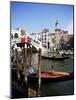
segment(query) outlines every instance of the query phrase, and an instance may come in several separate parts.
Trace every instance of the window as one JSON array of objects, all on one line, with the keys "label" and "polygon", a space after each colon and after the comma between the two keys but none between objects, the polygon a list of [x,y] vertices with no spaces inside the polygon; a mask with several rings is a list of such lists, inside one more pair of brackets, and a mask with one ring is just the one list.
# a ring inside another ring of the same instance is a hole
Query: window
[{"label": "window", "polygon": [[14,38],[18,38],[18,33],[15,33],[14,36]]},{"label": "window", "polygon": [[11,39],[13,39],[13,34],[11,32]]}]

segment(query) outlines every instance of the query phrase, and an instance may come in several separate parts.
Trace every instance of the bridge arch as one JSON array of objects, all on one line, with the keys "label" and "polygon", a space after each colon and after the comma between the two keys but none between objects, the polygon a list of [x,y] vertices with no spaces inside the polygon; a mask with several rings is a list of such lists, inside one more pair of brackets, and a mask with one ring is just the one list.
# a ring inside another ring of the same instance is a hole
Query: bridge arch
[{"label": "bridge arch", "polygon": [[36,41],[32,40],[31,43],[34,49],[35,48],[38,52],[41,44],[42,54],[43,54],[47,52],[47,49],[44,47],[43,47],[41,42],[39,41],[38,41],[34,40]]}]

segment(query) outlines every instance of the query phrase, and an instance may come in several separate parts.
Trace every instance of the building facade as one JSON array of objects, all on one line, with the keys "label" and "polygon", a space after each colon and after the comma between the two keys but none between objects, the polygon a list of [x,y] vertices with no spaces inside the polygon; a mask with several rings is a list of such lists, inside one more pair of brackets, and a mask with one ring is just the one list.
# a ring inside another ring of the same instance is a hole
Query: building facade
[{"label": "building facade", "polygon": [[[39,41],[43,44],[41,45],[48,49],[51,50],[59,49],[63,46],[62,45],[68,44],[67,43],[70,39],[72,36],[70,35],[68,35],[68,31],[65,31],[61,29],[60,25],[58,20],[56,20],[54,32],[52,33],[48,31],[50,30],[46,28],[41,31],[43,32],[37,33],[35,32],[31,33],[29,37],[35,42],[38,43]],[[11,40],[12,44],[17,42],[26,41],[28,37],[27,35],[28,35],[26,31],[26,30],[19,28],[16,29],[11,31],[11,36],[12,42]]]},{"label": "building facade", "polygon": [[30,36],[32,40],[36,41],[36,42],[40,40],[40,33],[31,33]]},{"label": "building facade", "polygon": [[11,30],[11,45],[16,44],[14,43],[27,42],[29,41],[29,38],[26,31],[24,29],[18,28],[17,29]]},{"label": "building facade", "polygon": [[56,40],[55,33],[50,33],[48,37],[49,37],[49,47],[51,51],[55,50],[56,48]]},{"label": "building facade", "polygon": [[43,29],[43,30],[40,35],[40,38],[43,46],[48,49],[49,47],[49,30],[47,29]]},{"label": "building facade", "polygon": [[64,42],[65,45],[68,41],[69,39],[68,31],[62,31],[62,35]]}]

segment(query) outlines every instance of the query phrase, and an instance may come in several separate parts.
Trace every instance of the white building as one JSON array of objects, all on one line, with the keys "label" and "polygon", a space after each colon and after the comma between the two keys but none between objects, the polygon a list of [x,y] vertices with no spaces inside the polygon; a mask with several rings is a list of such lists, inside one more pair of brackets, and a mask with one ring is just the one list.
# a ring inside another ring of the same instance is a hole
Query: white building
[{"label": "white building", "polygon": [[48,44],[49,46],[48,42],[49,44],[49,30],[47,29],[45,29],[41,32],[40,37],[41,41],[43,46],[48,49]]},{"label": "white building", "polygon": [[40,33],[34,33],[30,34],[31,39],[36,42],[40,40]]},{"label": "white building", "polygon": [[21,38],[27,37],[26,34],[27,33],[24,29],[18,28],[17,29],[11,30],[11,45],[15,44],[16,43],[21,42]]}]

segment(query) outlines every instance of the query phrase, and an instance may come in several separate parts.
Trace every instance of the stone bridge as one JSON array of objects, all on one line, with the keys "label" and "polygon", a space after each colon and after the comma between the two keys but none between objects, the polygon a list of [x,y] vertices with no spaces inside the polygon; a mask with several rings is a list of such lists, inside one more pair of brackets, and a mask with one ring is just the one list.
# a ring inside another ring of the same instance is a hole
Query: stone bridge
[{"label": "stone bridge", "polygon": [[47,53],[47,49],[44,47],[43,47],[41,42],[39,41],[32,40],[31,42],[32,46],[34,46],[38,52],[39,48],[43,49],[42,50],[42,55],[46,53]]}]

